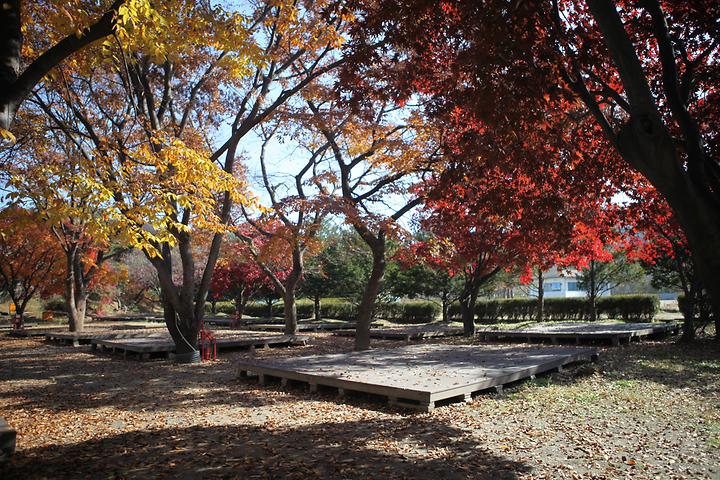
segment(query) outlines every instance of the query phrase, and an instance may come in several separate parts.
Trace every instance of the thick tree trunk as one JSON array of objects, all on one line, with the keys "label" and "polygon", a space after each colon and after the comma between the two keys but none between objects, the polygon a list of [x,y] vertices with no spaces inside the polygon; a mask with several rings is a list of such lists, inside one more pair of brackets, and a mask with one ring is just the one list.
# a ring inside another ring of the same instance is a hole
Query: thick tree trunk
[{"label": "thick tree trunk", "polygon": [[680,309],[683,316],[682,334],[681,341],[690,342],[695,339],[695,326],[694,322],[695,314],[695,303],[696,297],[694,296],[694,292],[685,292],[685,299],[684,306]]},{"label": "thick tree trunk", "polygon": [[283,297],[284,305],[284,320],[285,322],[284,333],[288,335],[296,335],[298,331],[297,310],[296,305],[295,290],[294,286],[291,288],[286,287]]},{"label": "thick tree trunk", "polygon": [[71,332],[75,332],[84,330],[86,316],[87,298],[87,294],[84,290],[79,292],[76,288],[73,299],[66,300],[66,307],[69,320],[69,328]]},{"label": "thick tree trunk", "polygon": [[66,272],[67,276],[65,284],[65,297],[66,311],[69,321],[69,329],[72,333],[84,330],[86,315],[88,292],[87,286],[89,279],[83,278],[83,264],[77,248],[70,248],[66,253]]},{"label": "thick tree trunk", "polygon": [[315,294],[314,297],[314,318],[316,322],[320,322],[322,320],[321,309],[321,298],[320,294]]},{"label": "thick tree trunk", "polygon": [[177,312],[170,301],[167,300],[167,296],[163,292],[163,304],[164,320],[176,347],[176,354],[188,354],[198,350],[198,338],[201,320],[194,317],[192,308],[186,308],[184,312]]},{"label": "thick tree trunk", "polygon": [[0,128],[10,129],[14,116],[19,104],[18,100],[9,95],[11,88],[18,78],[20,71],[20,54],[23,36],[21,30],[20,0],[8,0],[3,2],[0,12],[0,93]]},{"label": "thick tree trunk", "polygon": [[386,266],[385,253],[385,244],[383,239],[376,245],[373,251],[373,263],[371,272],[364,290],[358,313],[356,325],[355,350],[366,350],[370,348],[370,327],[377,298],[382,280],[384,276]]},{"label": "thick tree trunk", "polygon": [[543,284],[544,280],[542,268],[538,268],[538,288],[537,311],[537,322],[543,322],[545,318],[544,311],[544,286]]},{"label": "thick tree trunk", "polygon": [[[710,297],[713,313],[720,325],[720,222],[720,170],[716,159],[707,157],[697,123],[684,104],[677,90],[678,78],[671,45],[665,44],[665,51],[660,50],[660,58],[663,64],[663,86],[674,122],[679,128],[680,138],[676,139],[670,132],[649,87],[645,72],[624,26],[615,2],[608,0],[590,0],[588,5],[603,34],[604,40],[619,72],[630,108],[630,119],[616,135],[609,134],[619,152],[627,162],[641,172],[664,197],[673,210],[686,235],[699,276]],[[668,41],[667,32],[661,32],[663,11],[650,5],[649,11],[653,19],[654,28],[660,40]],[[684,149],[684,156],[679,155],[680,149]]]}]

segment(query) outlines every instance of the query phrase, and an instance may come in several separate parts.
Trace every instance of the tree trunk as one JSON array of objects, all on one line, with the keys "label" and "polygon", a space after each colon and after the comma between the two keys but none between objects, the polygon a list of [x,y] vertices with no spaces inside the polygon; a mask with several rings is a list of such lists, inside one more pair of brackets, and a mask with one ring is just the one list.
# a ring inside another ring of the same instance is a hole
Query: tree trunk
[{"label": "tree trunk", "polygon": [[66,311],[69,321],[69,331],[76,332],[84,330],[84,326],[86,317],[87,299],[88,295],[86,279],[83,278],[83,264],[77,248],[73,247],[66,251],[66,265],[67,275],[65,287],[65,297]]},{"label": "tree trunk", "polygon": [[443,292],[442,297],[442,322],[447,323],[449,320],[449,296],[447,292]]},{"label": "tree trunk", "polygon": [[217,312],[217,302],[214,298],[212,301],[211,299],[211,312],[212,314],[216,314]]},{"label": "tree trunk", "polygon": [[472,279],[468,279],[463,287],[460,300],[460,307],[463,325],[463,332],[464,336],[471,337],[475,335],[475,310],[478,291],[478,288],[476,288]]},{"label": "tree trunk", "polygon": [[386,266],[385,253],[385,246],[384,239],[376,244],[373,250],[373,263],[371,272],[364,290],[361,302],[359,307],[356,325],[355,350],[366,350],[370,348],[370,326],[376,302],[382,280],[384,276]]},{"label": "tree trunk", "polygon": [[296,306],[295,289],[293,284],[292,288],[286,287],[283,297],[284,305],[284,319],[285,323],[284,332],[287,335],[296,335],[298,331],[297,310]]},{"label": "tree trunk", "polygon": [[682,334],[681,341],[690,342],[695,339],[695,326],[694,322],[696,301],[695,292],[691,291],[689,292],[685,292],[685,301],[681,312],[683,316]]},{"label": "tree trunk", "polygon": [[243,319],[244,310],[248,300],[246,296],[244,295],[244,291],[242,291],[235,297],[235,315],[238,322]]},{"label": "tree trunk", "polygon": [[321,298],[320,294],[315,294],[314,299],[314,318],[316,322],[320,322],[322,320],[321,309]]},{"label": "tree trunk", "polygon": [[538,289],[537,312],[537,322],[543,322],[545,318],[544,311],[544,286],[543,284],[544,280],[542,268],[538,268]]},{"label": "tree trunk", "polygon": [[598,317],[597,306],[597,295],[596,272],[596,262],[591,259],[590,264],[589,280],[590,278],[588,294],[590,305],[590,320],[593,322],[597,321]]},{"label": "tree trunk", "polygon": [[3,6],[0,10],[0,93],[0,128],[10,129],[18,103],[16,98],[5,98],[20,73],[20,54],[23,37],[21,31],[20,0],[9,0],[3,2]]},{"label": "tree trunk", "polygon": [[[700,278],[710,298],[715,320],[720,327],[720,229],[720,196],[718,192],[719,167],[715,158],[708,157],[697,123],[683,103],[673,82],[677,82],[676,75],[665,69],[663,84],[674,122],[679,128],[681,138],[677,139],[671,134],[648,86],[647,78],[615,3],[609,0],[590,0],[588,5],[603,34],[604,41],[620,75],[631,111],[629,119],[613,139],[616,148],[625,160],[644,175],[668,202],[685,233]],[[673,64],[672,51],[660,52],[661,61]],[[679,154],[680,147],[686,153],[683,159]],[[715,338],[720,342],[720,330]],[[662,11],[657,11],[657,16],[662,17]]]},{"label": "tree trunk", "polygon": [[192,313],[193,308],[186,308],[184,312],[177,312],[170,301],[167,300],[167,295],[163,292],[163,303],[164,320],[176,347],[176,354],[188,354],[198,350],[199,319],[196,319]]}]

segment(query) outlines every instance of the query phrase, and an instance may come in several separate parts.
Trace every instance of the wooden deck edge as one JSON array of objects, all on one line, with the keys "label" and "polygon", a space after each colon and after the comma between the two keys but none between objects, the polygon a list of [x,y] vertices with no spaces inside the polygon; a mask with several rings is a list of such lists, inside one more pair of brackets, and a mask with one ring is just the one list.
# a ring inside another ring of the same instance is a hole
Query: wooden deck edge
[{"label": "wooden deck edge", "polygon": [[243,362],[237,364],[238,377],[242,378],[258,376],[259,385],[265,385],[267,377],[278,378],[284,387],[288,381],[302,382],[308,384],[310,391],[315,392],[319,386],[337,388],[340,396],[344,396],[347,391],[354,391],[387,397],[387,404],[425,412],[432,412],[436,403],[449,400],[467,401],[471,400],[472,394],[495,388],[500,392],[505,385],[554,370],[558,370],[567,365],[582,362],[595,361],[598,357],[598,351],[594,349],[586,349],[586,351],[569,354],[547,363],[526,368],[497,377],[492,377],[482,381],[438,392],[424,392],[415,390],[377,385],[354,381],[286,370]]}]

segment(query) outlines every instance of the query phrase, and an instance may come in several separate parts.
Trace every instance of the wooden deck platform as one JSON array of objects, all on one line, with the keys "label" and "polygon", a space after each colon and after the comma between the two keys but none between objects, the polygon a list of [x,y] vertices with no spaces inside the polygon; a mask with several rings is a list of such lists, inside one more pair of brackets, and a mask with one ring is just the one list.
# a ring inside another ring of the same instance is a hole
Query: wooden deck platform
[{"label": "wooden deck platform", "polygon": [[27,338],[32,337],[41,337],[49,333],[56,332],[67,331],[68,327],[66,326],[47,326],[41,327],[34,327],[19,329],[13,329],[7,331],[7,335],[17,337],[23,337]]},{"label": "wooden deck platform", "polygon": [[[352,329],[354,333],[355,323],[348,322],[339,323],[298,323],[298,332],[312,332],[323,331],[341,330]],[[245,330],[254,331],[283,332],[285,327],[284,324],[253,324],[249,325],[243,325],[241,328]]]},{"label": "wooden deck platform", "polygon": [[[445,327],[432,327],[423,326],[419,327],[396,328],[380,329],[370,329],[370,337],[376,339],[399,340],[409,341],[412,340],[419,340],[429,338],[455,336],[463,336],[463,328]],[[355,330],[336,331],[332,334],[339,336],[355,336]]]},{"label": "wooden deck platform", "polygon": [[628,343],[632,341],[651,336],[664,336],[670,334],[677,334],[681,328],[680,324],[675,322],[661,323],[624,323],[590,322],[585,323],[575,322],[557,322],[516,329],[479,329],[476,333],[482,340],[498,340],[531,342],[536,341],[549,341],[554,344],[565,342],[579,344],[585,341],[606,341],[616,346],[623,342]]},{"label": "wooden deck platform", "polygon": [[[146,337],[156,337],[163,338],[167,337],[167,329],[164,327],[157,327],[154,329],[147,328],[141,329],[126,329],[122,331],[110,330],[97,330],[77,332],[52,332],[44,334],[46,341],[71,345],[76,347],[91,344],[92,340],[107,340],[131,338]],[[157,329],[157,333],[152,331]]]},{"label": "wooden deck platform", "polygon": [[573,362],[594,360],[598,355],[595,348],[563,347],[516,347],[493,345],[475,346],[413,345],[399,348],[372,350],[353,353],[286,358],[245,360],[237,363],[239,377],[256,377],[262,386],[271,379],[279,379],[282,385],[294,380],[309,385],[310,391],[317,391],[319,386],[333,387],[341,397],[348,391],[358,391],[386,397],[390,404],[429,412],[441,401],[469,401],[473,393],[493,388],[500,390],[503,385],[562,367]]},{"label": "wooden deck platform", "polygon": [[[167,357],[173,357],[176,346],[168,334],[161,337],[144,337],[109,339],[94,339],[90,341],[93,350],[120,352],[125,359],[129,354],[133,354],[142,359],[148,359],[155,354]],[[267,348],[271,346],[282,346],[305,345],[309,339],[309,337],[288,335],[273,335],[267,336],[249,334],[237,334],[217,337],[217,350],[239,348]]]}]

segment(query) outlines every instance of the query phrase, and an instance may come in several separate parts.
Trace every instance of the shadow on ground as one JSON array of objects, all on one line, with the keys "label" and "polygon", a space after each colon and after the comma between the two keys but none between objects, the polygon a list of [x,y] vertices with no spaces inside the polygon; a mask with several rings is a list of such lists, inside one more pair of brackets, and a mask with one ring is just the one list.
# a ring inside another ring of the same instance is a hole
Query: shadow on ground
[{"label": "shadow on ground", "polygon": [[45,478],[62,479],[93,478],[251,478],[274,479],[408,479],[431,480],[477,479],[510,480],[530,471],[529,465],[491,454],[482,444],[462,430],[442,424],[430,418],[413,420],[363,420],[339,423],[331,422],[296,428],[235,426],[198,427],[131,432],[101,439],[47,449],[20,450],[0,472],[4,480]]}]

